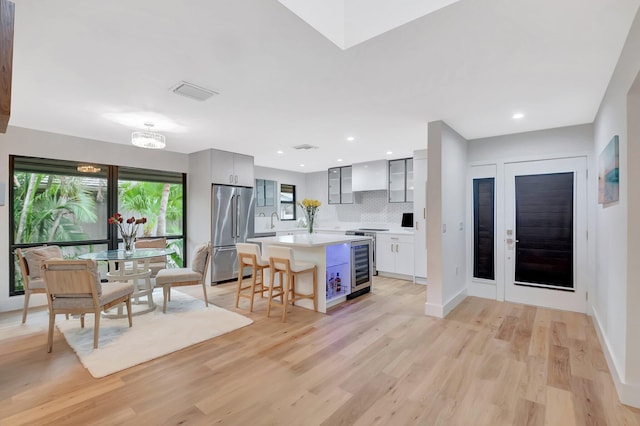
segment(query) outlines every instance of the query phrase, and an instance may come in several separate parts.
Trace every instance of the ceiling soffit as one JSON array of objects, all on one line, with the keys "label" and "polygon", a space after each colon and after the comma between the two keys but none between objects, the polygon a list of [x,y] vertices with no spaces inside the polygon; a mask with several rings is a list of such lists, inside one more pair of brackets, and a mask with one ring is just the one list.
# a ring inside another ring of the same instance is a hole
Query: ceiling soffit
[{"label": "ceiling soffit", "polygon": [[460,0],[407,0],[400,2],[395,0],[277,0],[282,4],[307,23],[343,50],[347,49],[451,4],[455,3]]}]

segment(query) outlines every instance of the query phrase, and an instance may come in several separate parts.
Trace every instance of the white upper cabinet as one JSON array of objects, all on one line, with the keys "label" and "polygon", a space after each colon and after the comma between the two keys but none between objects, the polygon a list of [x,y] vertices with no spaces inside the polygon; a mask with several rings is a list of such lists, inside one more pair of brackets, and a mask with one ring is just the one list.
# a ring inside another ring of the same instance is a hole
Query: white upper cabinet
[{"label": "white upper cabinet", "polygon": [[405,158],[407,159],[389,160],[389,178],[388,183],[389,195],[388,202],[412,202],[413,200],[414,185],[413,172],[413,158]]},{"label": "white upper cabinet", "polygon": [[352,165],[352,192],[364,191],[386,190],[388,182],[387,175],[387,160],[378,160],[373,162],[357,163]]},{"label": "white upper cabinet", "polygon": [[353,203],[352,184],[352,166],[345,166],[341,167],[332,168],[328,170],[328,204],[349,204]]},{"label": "white upper cabinet", "polygon": [[225,151],[215,150],[211,150],[212,168],[212,183],[239,186],[254,187],[254,160],[252,156],[243,155]]}]

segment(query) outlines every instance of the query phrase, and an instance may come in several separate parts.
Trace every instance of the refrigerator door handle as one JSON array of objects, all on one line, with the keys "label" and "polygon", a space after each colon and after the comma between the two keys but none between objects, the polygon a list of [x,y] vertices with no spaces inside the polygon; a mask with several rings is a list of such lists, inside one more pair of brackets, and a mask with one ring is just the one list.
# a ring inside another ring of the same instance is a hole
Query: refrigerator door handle
[{"label": "refrigerator door handle", "polygon": [[236,228],[237,212],[236,195],[231,196],[231,222],[232,220],[231,229],[231,238],[234,239],[236,238]]},{"label": "refrigerator door handle", "polygon": [[241,219],[240,215],[241,209],[240,210],[241,204],[241,199],[240,195],[236,195],[236,216],[237,214],[236,221],[236,237],[240,239],[240,223]]}]

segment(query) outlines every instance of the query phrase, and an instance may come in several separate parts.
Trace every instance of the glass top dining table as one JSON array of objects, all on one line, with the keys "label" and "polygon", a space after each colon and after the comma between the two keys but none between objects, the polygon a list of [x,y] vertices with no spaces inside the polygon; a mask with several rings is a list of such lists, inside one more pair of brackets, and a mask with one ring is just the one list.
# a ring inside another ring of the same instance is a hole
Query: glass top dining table
[{"label": "glass top dining table", "polygon": [[126,253],[125,250],[107,250],[98,252],[86,253],[79,256],[80,259],[90,259],[98,261],[122,261],[141,260],[159,256],[169,255],[174,252],[173,250],[163,249],[146,248],[144,249],[137,249],[130,253]]},{"label": "glass top dining table", "polygon": [[[98,252],[82,254],[79,258],[88,260],[103,261],[109,261],[109,270],[106,275],[107,281],[126,281],[134,283],[134,291],[132,295],[133,302],[132,305],[133,310],[132,315],[138,315],[151,312],[155,310],[156,306],[153,300],[153,286],[151,282],[149,264],[151,259],[155,257],[165,256],[173,253],[173,250],[162,249],[158,248],[145,248],[143,249],[137,249],[129,253],[124,250],[107,250]],[[117,312],[107,312],[102,315],[108,318],[123,318],[126,316],[123,311],[122,305],[118,305]],[[131,266],[125,267],[126,263]]]}]

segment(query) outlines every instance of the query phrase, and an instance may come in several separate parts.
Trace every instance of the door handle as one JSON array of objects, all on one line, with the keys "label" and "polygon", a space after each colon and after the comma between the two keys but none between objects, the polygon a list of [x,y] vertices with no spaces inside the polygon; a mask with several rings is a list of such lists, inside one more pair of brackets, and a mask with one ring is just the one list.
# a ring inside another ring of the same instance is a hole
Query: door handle
[{"label": "door handle", "polygon": [[415,226],[416,230],[419,230],[419,223],[417,220]]},{"label": "door handle", "polygon": [[231,173],[229,176],[229,183],[233,183],[233,176]]},{"label": "door handle", "polygon": [[235,239],[236,238],[237,220],[238,213],[237,210],[237,204],[236,195],[233,195],[231,201],[231,206],[232,210],[231,214],[232,218],[231,231],[231,237]]},{"label": "door handle", "polygon": [[512,238],[507,238],[506,243],[507,241],[507,244],[519,243],[519,240],[515,239],[515,240]]},{"label": "door handle", "polygon": [[240,237],[240,195],[236,195],[236,216],[237,214],[236,221],[236,238]]},{"label": "door handle", "polygon": [[237,184],[238,182],[238,177],[239,176],[235,175],[234,182],[235,183]]}]

